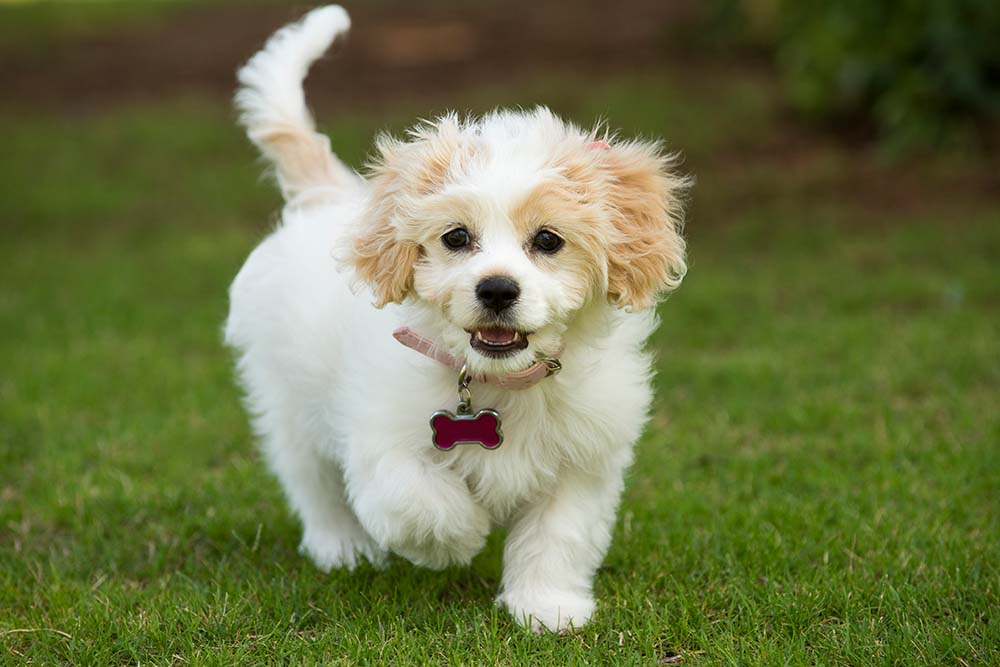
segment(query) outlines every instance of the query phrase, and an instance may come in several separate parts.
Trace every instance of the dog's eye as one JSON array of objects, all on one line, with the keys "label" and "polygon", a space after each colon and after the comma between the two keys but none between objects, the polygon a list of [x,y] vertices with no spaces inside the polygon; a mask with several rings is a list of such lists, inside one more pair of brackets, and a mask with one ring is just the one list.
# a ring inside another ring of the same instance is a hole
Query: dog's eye
[{"label": "dog's eye", "polygon": [[444,244],[447,248],[454,250],[459,250],[468,247],[471,243],[471,237],[468,231],[463,228],[456,228],[446,233],[441,237]]},{"label": "dog's eye", "polygon": [[532,244],[533,248],[541,252],[549,254],[554,254],[562,247],[564,243],[563,239],[553,232],[548,230],[540,230],[533,239]]}]

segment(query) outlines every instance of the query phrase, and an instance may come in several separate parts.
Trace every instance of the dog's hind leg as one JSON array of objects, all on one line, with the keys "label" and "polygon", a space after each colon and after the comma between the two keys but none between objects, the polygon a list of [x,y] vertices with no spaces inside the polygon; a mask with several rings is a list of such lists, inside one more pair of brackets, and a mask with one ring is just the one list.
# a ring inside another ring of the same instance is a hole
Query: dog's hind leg
[{"label": "dog's hind leg", "polygon": [[304,531],[300,551],[306,555],[323,571],[344,567],[351,571],[364,557],[376,566],[383,566],[386,553],[372,540],[359,523],[345,496],[343,475],[337,464],[314,447],[306,430],[286,423],[282,428],[272,430],[265,439],[265,449],[272,469],[279,479],[293,509],[302,521]]}]

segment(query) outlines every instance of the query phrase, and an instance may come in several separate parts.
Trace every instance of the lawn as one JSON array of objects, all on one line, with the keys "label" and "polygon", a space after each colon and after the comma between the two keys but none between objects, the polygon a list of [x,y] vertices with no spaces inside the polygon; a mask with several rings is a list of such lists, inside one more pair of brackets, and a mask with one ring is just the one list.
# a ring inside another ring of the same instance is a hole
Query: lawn
[{"label": "lawn", "polygon": [[[651,344],[658,356],[657,396],[651,425],[638,447],[610,553],[595,583],[600,607],[592,624],[571,636],[530,636],[494,607],[503,537],[499,529],[471,568],[429,573],[396,559],[387,571],[321,574],[295,552],[300,531],[255,450],[221,338],[228,282],[273,221],[279,202],[222,100],[199,96],[107,106],[86,112],[0,110],[5,136],[0,168],[0,663],[99,665],[367,664],[494,665],[1000,665],[1000,203],[990,157],[945,155],[885,164],[874,151],[793,126],[769,96],[768,82],[749,72],[718,81],[651,71],[585,82],[541,77],[513,87],[485,87],[440,100],[439,107],[545,102],[585,124],[602,114],[626,132],[666,137],[698,179],[689,224],[691,270],[682,288],[661,307],[663,325]],[[346,160],[360,165],[373,132],[428,112],[403,102],[393,108],[323,113],[323,124]]]}]

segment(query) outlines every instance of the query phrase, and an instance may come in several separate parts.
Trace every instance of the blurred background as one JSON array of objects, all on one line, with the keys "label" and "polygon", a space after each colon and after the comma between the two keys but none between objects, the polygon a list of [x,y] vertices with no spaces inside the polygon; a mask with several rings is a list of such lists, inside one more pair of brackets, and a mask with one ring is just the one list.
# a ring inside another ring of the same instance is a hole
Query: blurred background
[{"label": "blurred background", "polygon": [[275,223],[281,201],[236,123],[230,103],[237,69],[274,30],[313,6],[297,2],[0,2],[0,642],[13,661],[113,664],[236,661],[285,654],[303,659],[362,658],[377,646],[400,664],[448,663],[458,650],[470,664],[582,664],[596,653],[636,664],[998,664],[1000,633],[1000,170],[1000,3],[990,0],[685,1],[345,0],[355,29],[308,77],[308,99],[339,156],[360,170],[375,134],[445,111],[542,104],[585,126],[603,119],[624,135],[662,139],[697,180],[689,205],[690,274],[661,310],[663,326],[650,344],[658,359],[658,391],[651,428],[640,444],[611,554],[597,582],[602,611],[586,636],[511,644],[500,639],[516,631],[489,604],[500,576],[501,534],[469,571],[319,576],[295,551],[299,530],[257,456],[221,338],[227,286],[246,256]]}]

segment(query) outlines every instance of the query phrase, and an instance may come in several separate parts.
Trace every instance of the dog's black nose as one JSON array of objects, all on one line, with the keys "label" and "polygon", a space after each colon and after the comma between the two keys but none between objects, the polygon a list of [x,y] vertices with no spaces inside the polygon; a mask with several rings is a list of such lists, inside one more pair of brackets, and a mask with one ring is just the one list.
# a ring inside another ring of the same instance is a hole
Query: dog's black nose
[{"label": "dog's black nose", "polygon": [[499,313],[508,308],[517,301],[520,294],[519,286],[513,279],[503,276],[491,276],[480,281],[476,288],[476,295],[481,304],[486,308]]}]

